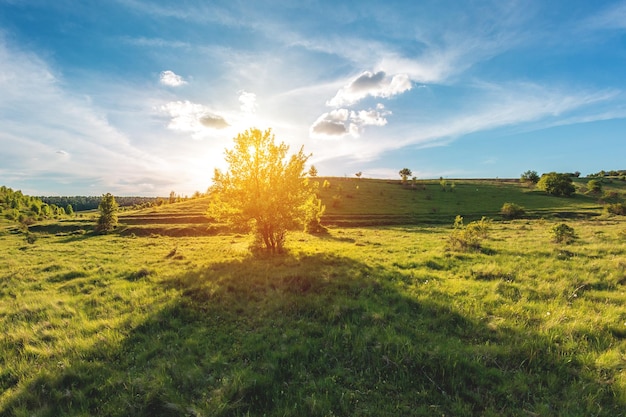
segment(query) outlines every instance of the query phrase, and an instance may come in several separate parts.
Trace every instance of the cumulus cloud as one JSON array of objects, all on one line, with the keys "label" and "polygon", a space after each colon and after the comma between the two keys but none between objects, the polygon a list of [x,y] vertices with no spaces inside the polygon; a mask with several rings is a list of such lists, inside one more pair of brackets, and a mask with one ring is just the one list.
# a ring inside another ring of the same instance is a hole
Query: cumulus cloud
[{"label": "cumulus cloud", "polygon": [[239,97],[239,101],[241,104],[240,108],[243,112],[250,113],[255,113],[257,105],[256,102],[256,94],[244,91],[241,91]]},{"label": "cumulus cloud", "polygon": [[171,70],[167,70],[160,73],[160,83],[167,86],[174,87],[179,87],[188,83],[180,76],[176,74]]},{"label": "cumulus cloud", "polygon": [[369,96],[383,98],[388,98],[412,89],[412,84],[407,74],[397,74],[393,76],[387,76],[385,72],[381,71],[374,73],[365,71],[345,86],[340,89],[333,98],[329,100],[326,104],[333,107],[350,106]]},{"label": "cumulus cloud", "polygon": [[195,138],[199,137],[206,128],[215,129],[222,129],[230,126],[223,117],[212,113],[206,106],[188,101],[177,101],[168,103],[160,108],[172,118],[167,128],[174,130],[193,133]]},{"label": "cumulus cloud", "polygon": [[359,137],[365,126],[383,126],[387,124],[386,116],[392,113],[386,110],[382,104],[378,104],[376,109],[353,111],[343,108],[330,111],[321,115],[310,128],[311,135],[318,137],[342,137],[348,135],[355,137]]}]

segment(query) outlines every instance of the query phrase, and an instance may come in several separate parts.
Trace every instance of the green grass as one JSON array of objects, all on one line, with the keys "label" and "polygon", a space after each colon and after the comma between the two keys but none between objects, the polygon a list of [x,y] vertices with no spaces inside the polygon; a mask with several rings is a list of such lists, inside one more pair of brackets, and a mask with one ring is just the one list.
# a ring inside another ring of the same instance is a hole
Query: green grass
[{"label": "green grass", "polygon": [[[626,408],[626,222],[622,218],[598,216],[568,221],[580,237],[570,246],[552,244],[550,230],[561,219],[495,221],[481,251],[460,253],[445,250],[452,224],[395,225],[386,227],[329,228],[329,234],[319,236],[295,233],[288,236],[288,255],[252,257],[249,253],[250,237],[229,233],[196,237],[169,237],[168,209],[156,210],[151,224],[146,212],[127,214],[137,225],[122,225],[122,234],[92,235],[84,224],[85,233],[73,233],[57,224],[33,232],[38,237],[31,245],[24,234],[0,233],[0,416],[621,416]],[[454,193],[432,190],[432,200],[418,200],[426,193],[387,183],[385,191],[399,202],[398,213],[411,209],[413,195],[418,202],[451,203],[457,197],[469,199],[459,207],[469,207],[470,186],[458,183]],[[535,191],[506,188],[507,198],[516,192],[527,199],[515,201],[527,208],[578,212],[593,208],[594,203],[578,196],[573,200],[556,199],[532,207]],[[354,214],[393,214],[381,201],[365,205]],[[136,238],[126,228],[142,226],[166,231]],[[355,211],[360,197],[346,198],[343,212],[330,210],[329,216]],[[502,205],[488,197],[470,212]],[[497,192],[500,183],[481,186]]]},{"label": "green grass", "polygon": [[[404,415],[620,415],[626,404],[626,221],[602,215],[602,196],[584,194],[585,179],[575,181],[580,192],[573,198],[553,198],[513,181],[457,180],[453,191],[442,191],[438,181],[420,181],[415,189],[390,181],[330,178],[331,188],[320,191],[328,210],[323,222],[331,227],[326,235],[314,236],[298,233],[289,236],[287,256],[250,257],[249,237],[225,232],[205,219],[206,198],[138,211],[122,212],[117,234],[93,236],[94,213],[31,225],[28,235],[5,223],[0,235],[0,325],[0,416],[115,415],[259,416]],[[494,223],[479,252],[456,253],[446,250],[453,218],[460,213],[468,221],[486,215],[499,220],[498,212],[505,201],[524,206],[529,219]],[[551,228],[565,219],[579,237],[571,246],[552,244]],[[602,185],[610,199],[624,199],[624,182],[616,181]],[[334,195],[340,195],[339,206],[332,205]]]},{"label": "green grass", "polygon": [[[415,187],[402,185],[399,181],[347,178],[328,178],[331,187],[319,190],[321,197],[327,208],[323,221],[327,224],[346,226],[352,225],[451,223],[456,215],[460,214],[468,219],[478,219],[483,216],[498,217],[503,204],[507,202],[515,203],[524,207],[529,217],[574,216],[588,216],[601,214],[602,208],[600,196],[578,193],[572,198],[556,198],[548,195],[516,180],[447,180],[448,184],[455,183],[453,190],[449,186],[445,192],[438,181],[430,180],[418,181]],[[619,181],[604,185],[605,191],[614,191],[621,199],[626,193],[626,183]],[[579,190],[586,184],[587,179],[577,179],[575,183]],[[339,196],[338,204],[334,203],[334,196]],[[319,178],[321,184],[326,178]]]}]

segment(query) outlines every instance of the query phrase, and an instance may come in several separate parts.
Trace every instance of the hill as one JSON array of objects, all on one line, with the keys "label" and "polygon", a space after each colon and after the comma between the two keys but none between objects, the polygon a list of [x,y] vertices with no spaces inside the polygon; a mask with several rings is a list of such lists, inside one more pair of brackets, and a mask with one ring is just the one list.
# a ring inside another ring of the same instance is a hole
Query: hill
[{"label": "hill", "polygon": [[[350,178],[322,177],[314,179],[320,183],[319,194],[327,208],[321,223],[327,226],[369,226],[415,224],[452,224],[456,215],[461,215],[468,220],[479,219],[483,216],[498,219],[503,204],[509,201],[525,207],[527,218],[556,217],[566,218],[599,216],[603,210],[603,195],[622,200],[626,194],[626,182],[620,181],[607,182],[604,186],[604,194],[585,194],[587,179],[574,179],[578,193],[573,198],[560,198],[551,196],[517,180],[446,180],[445,189],[438,180],[419,181],[414,185],[402,185],[400,181]],[[172,236],[195,236],[215,233],[220,230],[219,225],[211,224],[205,215],[209,202],[208,196],[178,203],[120,213],[120,220],[123,233],[141,236],[156,234]],[[324,182],[329,183],[328,187],[323,186]]]}]

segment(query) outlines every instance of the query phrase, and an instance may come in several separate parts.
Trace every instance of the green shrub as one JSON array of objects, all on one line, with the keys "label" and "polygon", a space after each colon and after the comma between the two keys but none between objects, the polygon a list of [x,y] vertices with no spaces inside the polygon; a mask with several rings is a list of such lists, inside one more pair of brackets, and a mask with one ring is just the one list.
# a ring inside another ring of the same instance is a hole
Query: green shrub
[{"label": "green shrub", "polygon": [[574,229],[566,224],[562,223],[552,227],[551,231],[552,233],[554,243],[561,243],[568,244],[572,242],[577,239],[577,236]]},{"label": "green shrub", "polygon": [[588,192],[591,193],[600,193],[602,190],[602,182],[599,180],[593,179],[589,181],[588,180],[587,186]]},{"label": "green shrub", "polygon": [[569,175],[553,172],[542,175],[536,186],[551,195],[568,197],[575,193],[575,188],[572,179]]},{"label": "green shrub", "polygon": [[500,214],[505,218],[509,219],[513,219],[522,217],[525,213],[525,209],[521,206],[517,204],[513,203],[505,202],[500,210]]},{"label": "green shrub", "polygon": [[466,252],[464,251],[477,251],[481,249],[481,241],[488,237],[488,233],[490,225],[490,220],[483,216],[480,221],[475,221],[470,223],[465,227],[462,216],[457,215],[454,223],[453,230],[448,239],[447,248],[450,250]]}]

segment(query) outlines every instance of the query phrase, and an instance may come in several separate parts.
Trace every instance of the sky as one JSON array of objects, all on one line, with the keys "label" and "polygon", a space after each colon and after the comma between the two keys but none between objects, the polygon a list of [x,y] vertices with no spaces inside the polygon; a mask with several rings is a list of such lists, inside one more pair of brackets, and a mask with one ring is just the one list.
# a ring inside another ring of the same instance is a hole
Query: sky
[{"label": "sky", "polygon": [[215,167],[224,170],[224,150],[233,147],[233,138],[251,128],[268,129],[295,154],[302,146],[321,176],[399,178],[398,171],[408,167],[417,178],[517,178],[526,170],[592,173],[626,167],[626,1],[528,0],[287,1],[31,0],[0,0],[0,184],[34,195],[93,195],[148,196],[187,195],[208,190]]}]

